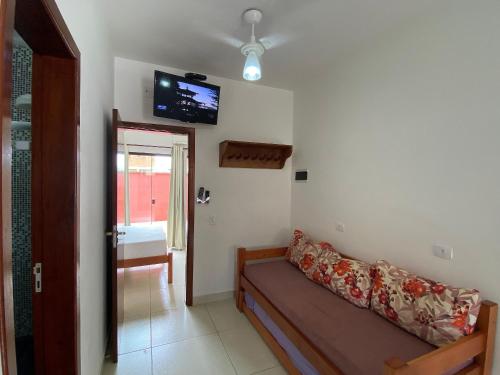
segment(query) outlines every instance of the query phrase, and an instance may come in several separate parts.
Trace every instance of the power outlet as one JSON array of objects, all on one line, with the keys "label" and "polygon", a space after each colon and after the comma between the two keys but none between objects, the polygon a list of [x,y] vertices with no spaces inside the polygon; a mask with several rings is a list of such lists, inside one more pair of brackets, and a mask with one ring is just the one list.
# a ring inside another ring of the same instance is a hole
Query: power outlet
[{"label": "power outlet", "polygon": [[337,222],[336,225],[336,230],[339,232],[343,232],[341,233],[345,232],[345,225],[343,223]]},{"label": "power outlet", "polygon": [[447,260],[452,260],[454,256],[454,252],[453,248],[448,246],[436,244],[434,244],[432,248],[433,252],[433,254],[437,257]]}]

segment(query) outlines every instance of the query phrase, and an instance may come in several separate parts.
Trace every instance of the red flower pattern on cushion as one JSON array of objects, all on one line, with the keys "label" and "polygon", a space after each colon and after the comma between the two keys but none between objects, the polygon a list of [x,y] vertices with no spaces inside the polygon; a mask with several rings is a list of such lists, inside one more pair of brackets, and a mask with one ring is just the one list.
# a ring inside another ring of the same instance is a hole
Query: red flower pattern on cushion
[{"label": "red flower pattern on cushion", "polygon": [[[317,264],[318,258],[322,251],[318,244],[306,244],[301,260],[299,262],[299,267],[310,280],[311,278],[314,282],[314,274],[317,269]],[[317,274],[316,277],[320,277]]]},{"label": "red flower pattern on cushion", "polygon": [[318,283],[321,283],[321,274],[318,268],[318,261],[321,254],[325,251],[331,251],[336,253],[332,246],[325,242],[320,242],[322,243],[309,244],[305,246],[301,260],[299,262],[299,267],[305,274],[308,278]]},{"label": "red flower pattern on cushion", "polygon": [[420,277],[392,265],[385,261],[379,260],[372,268],[371,273],[374,285],[371,301],[371,308],[377,313],[426,341],[437,346],[442,346],[455,341],[461,337],[473,333],[480,307],[480,301],[479,291],[472,289],[456,288]]},{"label": "red flower pattern on cushion", "polygon": [[359,307],[365,308],[369,307],[372,285],[372,280],[370,276],[370,265],[364,262],[350,259],[344,258],[338,253],[330,250],[324,250],[319,257],[317,268],[321,276],[316,278],[321,280],[322,285]]},{"label": "red flower pattern on cushion", "polygon": [[337,254],[332,245],[327,242],[312,243],[310,239],[305,235],[303,231],[296,229],[293,234],[293,236],[286,254],[286,258],[293,264],[299,267],[305,274],[308,278],[321,285],[323,276],[318,269],[318,261],[319,257],[323,251],[329,251],[335,254]]},{"label": "red flower pattern on cushion", "polygon": [[286,257],[289,262],[297,266],[298,266],[303,256],[303,253],[308,245],[311,243],[302,230],[296,229],[293,234],[292,239],[286,253]]}]

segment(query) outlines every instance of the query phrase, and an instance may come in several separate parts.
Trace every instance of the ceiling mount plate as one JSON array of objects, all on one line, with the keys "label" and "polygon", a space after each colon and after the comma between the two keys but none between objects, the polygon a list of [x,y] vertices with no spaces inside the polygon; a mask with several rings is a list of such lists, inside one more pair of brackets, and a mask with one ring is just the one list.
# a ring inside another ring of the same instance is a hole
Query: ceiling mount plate
[{"label": "ceiling mount plate", "polygon": [[243,14],[243,19],[248,23],[253,25],[257,24],[261,21],[263,14],[261,10],[257,9],[247,9]]}]

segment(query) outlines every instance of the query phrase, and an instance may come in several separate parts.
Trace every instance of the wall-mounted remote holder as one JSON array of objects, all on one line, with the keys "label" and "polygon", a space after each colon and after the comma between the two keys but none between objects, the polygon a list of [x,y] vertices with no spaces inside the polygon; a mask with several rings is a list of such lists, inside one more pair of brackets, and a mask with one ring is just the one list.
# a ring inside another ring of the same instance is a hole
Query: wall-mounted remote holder
[{"label": "wall-mounted remote holder", "polygon": [[197,198],[197,203],[200,204],[209,204],[210,198],[210,191],[205,189],[204,187],[200,187],[199,190]]}]

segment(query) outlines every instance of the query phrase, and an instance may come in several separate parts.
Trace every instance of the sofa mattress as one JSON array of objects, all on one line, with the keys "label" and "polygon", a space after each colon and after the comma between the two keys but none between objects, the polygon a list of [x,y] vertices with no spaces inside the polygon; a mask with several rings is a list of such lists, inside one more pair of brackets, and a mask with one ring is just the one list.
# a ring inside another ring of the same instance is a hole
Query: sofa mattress
[{"label": "sofa mattress", "polygon": [[288,338],[285,334],[276,324],[265,311],[253,298],[249,293],[245,293],[245,302],[248,308],[252,310],[265,327],[272,335],[287,354],[293,364],[299,371],[302,375],[319,375],[319,372],[314,367],[302,354],[298,349]]},{"label": "sofa mattress", "polygon": [[346,375],[367,375],[382,374],[384,360],[394,357],[407,361],[432,351],[435,347],[410,334],[369,310],[357,307],[323,287],[307,279],[301,271],[286,261],[271,262],[246,265],[244,272],[246,277],[261,293],[331,361]]}]

